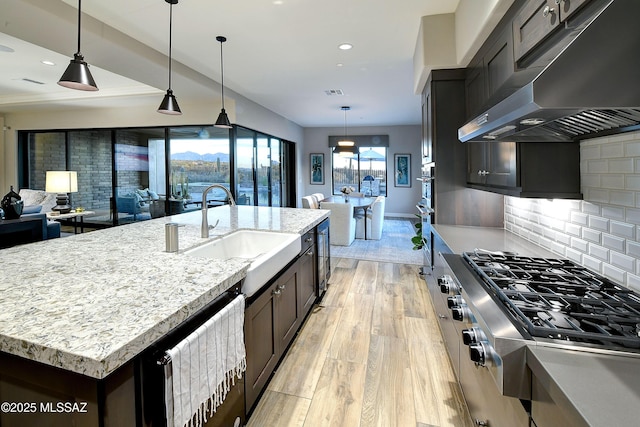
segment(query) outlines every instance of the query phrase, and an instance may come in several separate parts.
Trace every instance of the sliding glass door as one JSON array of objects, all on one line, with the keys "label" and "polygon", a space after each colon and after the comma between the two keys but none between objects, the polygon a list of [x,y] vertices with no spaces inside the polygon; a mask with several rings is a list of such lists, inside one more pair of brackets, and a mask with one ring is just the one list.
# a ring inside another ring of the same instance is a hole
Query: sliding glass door
[{"label": "sliding glass door", "polygon": [[237,195],[242,204],[248,204],[260,206],[281,206],[282,198],[282,183],[281,140],[252,130],[238,127],[236,131],[237,180]]}]

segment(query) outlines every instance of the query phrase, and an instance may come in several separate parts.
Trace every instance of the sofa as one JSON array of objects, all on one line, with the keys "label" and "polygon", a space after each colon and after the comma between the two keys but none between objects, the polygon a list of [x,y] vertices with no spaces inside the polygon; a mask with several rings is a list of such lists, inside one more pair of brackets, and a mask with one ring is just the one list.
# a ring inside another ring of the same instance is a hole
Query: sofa
[{"label": "sofa", "polygon": [[21,217],[28,216],[42,216],[44,222],[46,220],[46,233],[43,231],[43,240],[61,237],[61,225],[59,222],[52,220],[48,220],[45,214],[53,210],[51,209],[56,206],[56,193],[48,193],[42,190],[20,189],[19,194],[23,202],[24,207]]}]

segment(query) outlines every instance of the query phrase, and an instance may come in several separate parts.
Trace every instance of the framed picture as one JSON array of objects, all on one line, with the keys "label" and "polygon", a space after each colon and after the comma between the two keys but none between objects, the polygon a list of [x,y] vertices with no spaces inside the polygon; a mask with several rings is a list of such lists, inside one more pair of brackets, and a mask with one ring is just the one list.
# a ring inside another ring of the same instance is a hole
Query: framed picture
[{"label": "framed picture", "polygon": [[411,154],[395,154],[394,159],[394,177],[395,181],[394,183],[396,187],[411,187]]},{"label": "framed picture", "polygon": [[315,185],[324,185],[324,153],[310,153],[310,169],[311,171],[310,184]]}]

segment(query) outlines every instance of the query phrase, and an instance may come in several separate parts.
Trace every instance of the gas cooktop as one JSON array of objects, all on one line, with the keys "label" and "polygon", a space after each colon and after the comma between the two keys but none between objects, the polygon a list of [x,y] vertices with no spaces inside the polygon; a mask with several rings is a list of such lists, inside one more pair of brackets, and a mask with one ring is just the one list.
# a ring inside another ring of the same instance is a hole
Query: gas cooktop
[{"label": "gas cooktop", "polygon": [[464,253],[463,257],[482,280],[484,286],[508,311],[527,332],[533,337],[570,341],[580,343],[640,349],[640,294],[610,281],[569,260],[544,258],[526,257],[511,253],[477,251]]}]

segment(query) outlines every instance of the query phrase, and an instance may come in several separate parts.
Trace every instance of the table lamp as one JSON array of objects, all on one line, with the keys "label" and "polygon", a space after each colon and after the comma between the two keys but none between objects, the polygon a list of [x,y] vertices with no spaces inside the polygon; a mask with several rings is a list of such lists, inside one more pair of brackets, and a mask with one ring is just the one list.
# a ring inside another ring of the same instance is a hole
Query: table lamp
[{"label": "table lamp", "polygon": [[53,210],[63,214],[70,212],[71,208],[69,201],[68,193],[78,192],[77,175],[77,171],[46,171],[46,192],[57,193],[56,200],[57,205],[51,209]]}]

